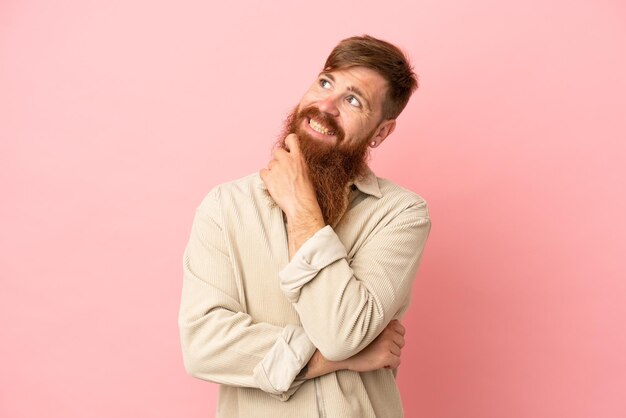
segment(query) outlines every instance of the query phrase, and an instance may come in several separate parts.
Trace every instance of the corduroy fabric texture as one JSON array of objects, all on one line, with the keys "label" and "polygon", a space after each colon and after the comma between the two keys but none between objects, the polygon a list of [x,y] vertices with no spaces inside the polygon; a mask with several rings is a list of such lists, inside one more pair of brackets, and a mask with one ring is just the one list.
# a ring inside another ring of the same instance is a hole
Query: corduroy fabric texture
[{"label": "corduroy fabric texture", "polygon": [[[386,369],[361,373],[344,370],[309,380],[292,379],[307,362],[316,348],[328,359],[337,360],[348,358],[366,347],[392,319],[401,318],[408,306],[412,284],[431,226],[426,203],[421,197],[369,172],[350,194],[349,208],[340,223],[330,231],[322,231],[325,237],[303,246],[290,264],[283,213],[268,194],[258,173],[214,188],[203,200],[197,210],[183,260],[184,277],[179,317],[179,326],[185,367],[192,376],[220,384],[217,418],[243,417],[402,417],[402,406],[393,371]],[[289,280],[288,272],[298,272],[298,262],[318,259],[316,252],[324,253],[324,239],[343,244],[341,257],[331,257],[330,264],[317,266],[318,272],[311,274],[307,263],[307,280]],[[283,293],[279,271],[283,278]]]}]

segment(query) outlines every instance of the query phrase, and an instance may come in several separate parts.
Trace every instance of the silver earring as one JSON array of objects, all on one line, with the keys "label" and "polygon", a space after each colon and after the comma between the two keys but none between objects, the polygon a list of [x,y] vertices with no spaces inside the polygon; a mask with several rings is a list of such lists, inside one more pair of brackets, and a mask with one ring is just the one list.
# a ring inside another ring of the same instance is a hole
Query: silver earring
[{"label": "silver earring", "polygon": [[374,147],[376,144],[375,140],[374,142],[373,140],[370,145],[372,146],[370,147]]}]

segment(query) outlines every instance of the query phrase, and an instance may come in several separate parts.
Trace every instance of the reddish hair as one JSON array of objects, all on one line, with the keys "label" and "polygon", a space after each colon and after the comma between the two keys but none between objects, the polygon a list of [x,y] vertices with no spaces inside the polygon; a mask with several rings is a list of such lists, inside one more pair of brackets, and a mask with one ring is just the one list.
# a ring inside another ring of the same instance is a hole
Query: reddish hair
[{"label": "reddish hair", "polygon": [[328,57],[324,66],[325,72],[356,66],[361,66],[369,68],[380,74],[388,83],[388,90],[383,105],[383,119],[395,119],[405,107],[411,95],[418,87],[417,76],[404,53],[396,46],[388,42],[366,35],[343,39],[332,51]]}]

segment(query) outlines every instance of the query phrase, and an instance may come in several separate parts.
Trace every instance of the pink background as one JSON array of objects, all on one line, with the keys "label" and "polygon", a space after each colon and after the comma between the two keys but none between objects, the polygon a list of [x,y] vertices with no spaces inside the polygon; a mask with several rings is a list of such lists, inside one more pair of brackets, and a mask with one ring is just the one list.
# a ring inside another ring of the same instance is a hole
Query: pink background
[{"label": "pink background", "polygon": [[399,378],[407,417],[581,417],[626,417],[626,283],[624,279],[626,94],[626,7],[622,1],[551,1],[503,2],[494,0],[349,2],[321,1],[298,7],[294,2],[220,2],[220,6],[198,1],[2,1],[0,8],[0,275],[0,417],[211,417],[215,407],[217,387],[184,374],[176,321],[182,277],[181,258],[195,208],[210,187],[263,168],[284,116],[298,101],[336,42],[350,35],[368,33],[397,43],[411,55],[422,85],[400,119],[396,132],[373,155],[376,173],[417,191],[428,200],[434,224],[405,322],[409,330]]}]

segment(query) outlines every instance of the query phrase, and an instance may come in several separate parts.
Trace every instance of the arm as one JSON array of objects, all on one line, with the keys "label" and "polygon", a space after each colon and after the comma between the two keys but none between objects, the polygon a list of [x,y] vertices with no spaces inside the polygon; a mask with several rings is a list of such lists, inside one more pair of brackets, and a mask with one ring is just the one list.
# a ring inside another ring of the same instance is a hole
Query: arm
[{"label": "arm", "polygon": [[407,307],[412,284],[430,227],[425,204],[417,203],[409,206],[390,219],[366,240],[349,263],[345,247],[329,225],[319,231],[304,244],[286,267],[280,272],[281,285],[287,297],[293,302],[309,338],[326,358],[337,361],[351,357],[362,350],[376,338],[389,322]]},{"label": "arm", "polygon": [[332,361],[325,358],[317,349],[306,367],[301,372],[299,376],[306,379],[314,378],[323,375],[340,370],[349,370],[357,372],[364,372],[376,370],[383,368],[397,369],[400,364],[400,360],[401,350],[405,343],[404,338],[405,330],[398,320],[392,320],[379,336],[363,350],[357,354],[345,360],[339,361]]},{"label": "arm", "polygon": [[344,360],[358,353],[374,340],[391,320],[406,308],[412,284],[430,228],[430,222],[425,202],[399,198],[394,212],[378,220],[379,225],[360,247],[349,263],[346,249],[330,226],[321,227],[320,211],[304,160],[300,153],[295,135],[290,135],[285,139],[290,151],[280,149],[275,151],[274,158],[260,174],[274,200],[287,216],[289,247],[292,260],[280,273],[282,289],[297,311],[308,336],[325,358],[336,361]]},{"label": "arm", "polygon": [[228,385],[259,388],[283,400],[287,400],[305,380],[294,378],[316,350],[302,328],[294,326],[281,327],[266,323],[254,323],[251,317],[244,312],[238,298],[237,287],[231,263],[220,226],[219,208],[216,193],[212,192],[200,205],[194,219],[189,241],[185,249],[183,266],[184,272],[182,294],[178,321],[185,368],[189,374],[198,378]]}]

